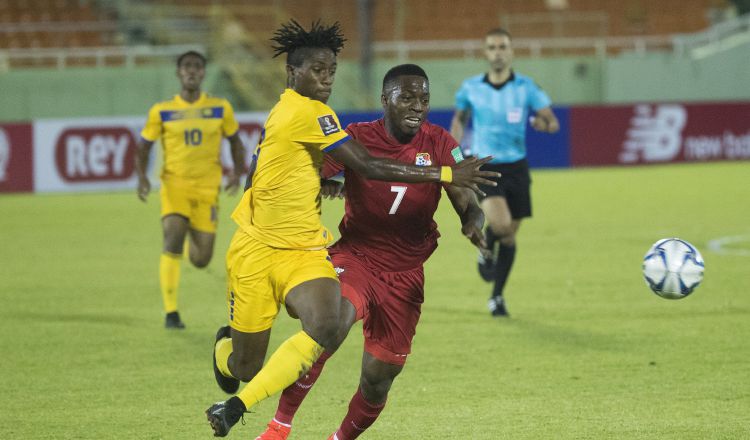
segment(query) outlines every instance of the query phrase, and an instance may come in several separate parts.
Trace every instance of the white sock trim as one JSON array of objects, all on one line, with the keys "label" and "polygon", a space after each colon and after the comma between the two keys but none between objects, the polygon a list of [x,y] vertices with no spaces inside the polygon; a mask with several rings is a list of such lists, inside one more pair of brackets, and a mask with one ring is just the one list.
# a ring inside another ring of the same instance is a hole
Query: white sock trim
[{"label": "white sock trim", "polygon": [[273,420],[276,423],[282,426],[289,428],[291,428],[292,425],[290,424],[283,423],[279,421],[274,417]]}]

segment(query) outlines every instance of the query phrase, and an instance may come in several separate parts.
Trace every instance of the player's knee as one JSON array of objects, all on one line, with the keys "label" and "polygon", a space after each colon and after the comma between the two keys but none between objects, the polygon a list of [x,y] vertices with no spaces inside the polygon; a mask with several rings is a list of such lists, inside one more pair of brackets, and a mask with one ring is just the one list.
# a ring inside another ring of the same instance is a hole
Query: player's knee
[{"label": "player's knee", "polygon": [[375,403],[383,403],[387,398],[388,393],[392,385],[394,378],[390,377],[369,378],[363,376],[360,381],[360,387],[365,398],[368,402]]},{"label": "player's knee", "polygon": [[501,238],[501,240],[514,235],[512,226],[510,222],[507,223],[503,222],[494,222],[490,223],[490,227],[494,235]]},{"label": "player's knee", "polygon": [[205,268],[211,261],[212,256],[209,252],[209,254],[201,254],[195,255],[191,254],[190,259],[191,263],[197,268]]},{"label": "player's knee", "polygon": [[183,241],[175,240],[171,240],[165,236],[163,247],[163,251],[173,254],[178,255],[182,255],[183,251]]},{"label": "player's knee", "polygon": [[331,319],[322,319],[310,326],[308,328],[307,332],[316,342],[324,347],[329,351],[335,351],[342,341],[340,341],[340,320],[335,317],[331,317]]},{"label": "player's knee", "polygon": [[515,246],[516,242],[515,241],[515,234],[511,234],[504,236],[501,237],[500,240],[501,245],[507,247],[511,247]]}]

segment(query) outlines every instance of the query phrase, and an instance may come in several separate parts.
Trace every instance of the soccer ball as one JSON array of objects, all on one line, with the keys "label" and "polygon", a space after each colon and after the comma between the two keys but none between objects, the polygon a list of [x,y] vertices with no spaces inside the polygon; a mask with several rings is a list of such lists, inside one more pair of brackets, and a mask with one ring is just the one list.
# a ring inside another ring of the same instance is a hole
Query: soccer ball
[{"label": "soccer ball", "polygon": [[686,241],[678,238],[670,238],[657,241],[646,253],[643,263],[643,275],[646,282],[653,292],[663,298],[670,299],[680,299],[690,295],[703,279],[704,263],[702,256],[696,248]]}]

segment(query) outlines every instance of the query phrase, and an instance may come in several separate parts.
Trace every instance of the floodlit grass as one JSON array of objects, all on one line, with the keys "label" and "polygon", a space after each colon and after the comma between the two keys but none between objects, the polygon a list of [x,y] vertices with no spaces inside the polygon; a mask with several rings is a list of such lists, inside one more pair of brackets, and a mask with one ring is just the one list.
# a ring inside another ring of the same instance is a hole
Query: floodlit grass
[{"label": "floodlit grass", "polygon": [[[750,234],[750,165],[746,163],[533,172],[534,217],[521,227],[516,265],[505,293],[512,319],[490,319],[484,305],[490,289],[476,275],[475,252],[460,233],[457,219],[446,200],[436,215],[444,237],[426,269],[426,301],[409,363],[395,383],[386,409],[364,439],[750,439],[750,257],[710,252],[706,243],[715,238]],[[164,331],[158,283],[158,261],[161,242],[156,193],[145,206],[131,193],[68,195],[13,195],[0,198],[0,439],[207,439],[212,437],[203,413],[210,403],[225,398],[215,384],[210,364],[214,330],[225,321],[223,257],[234,227],[227,218],[237,198],[222,197],[222,217],[214,260],[206,271],[183,266],[180,301],[186,331]],[[291,439],[324,439],[338,426],[357,387],[362,340],[360,327],[354,327],[345,345],[330,362],[297,417]],[[702,251],[706,264],[705,281],[692,296],[679,301],[668,301],[651,294],[640,277],[642,255],[656,239],[672,236],[688,240]],[[274,413],[276,398],[271,398],[246,417],[247,426],[237,425],[228,438],[254,439]],[[300,328],[298,322],[282,316],[274,330],[271,348]],[[340,202],[324,204],[325,224],[334,229],[342,212]]]}]

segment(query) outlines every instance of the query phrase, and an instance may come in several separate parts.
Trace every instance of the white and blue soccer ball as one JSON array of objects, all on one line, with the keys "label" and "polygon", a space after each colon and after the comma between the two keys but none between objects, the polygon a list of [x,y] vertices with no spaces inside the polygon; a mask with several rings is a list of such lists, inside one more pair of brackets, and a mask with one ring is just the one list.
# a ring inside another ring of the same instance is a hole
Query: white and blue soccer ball
[{"label": "white and blue soccer ball", "polygon": [[700,253],[693,245],[686,241],[678,238],[668,238],[657,241],[647,252],[643,261],[643,275],[646,283],[655,294],[667,299],[680,299],[690,295],[703,279],[704,269],[704,262]]}]

